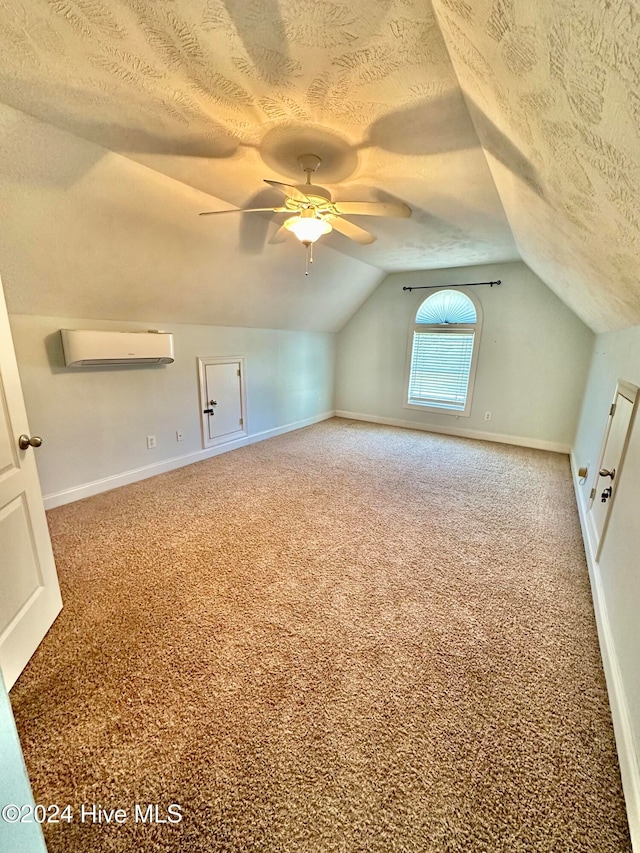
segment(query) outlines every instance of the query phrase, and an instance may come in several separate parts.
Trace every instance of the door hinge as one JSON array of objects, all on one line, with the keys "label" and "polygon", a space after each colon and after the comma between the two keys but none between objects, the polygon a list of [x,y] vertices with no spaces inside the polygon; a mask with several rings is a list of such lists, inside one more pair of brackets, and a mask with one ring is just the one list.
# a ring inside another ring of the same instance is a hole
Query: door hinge
[{"label": "door hinge", "polygon": [[595,487],[591,489],[590,496],[590,500],[592,500],[595,498],[596,494],[596,489]]},{"label": "door hinge", "polygon": [[239,369],[237,369],[237,376],[240,377],[241,375],[241,370]]},{"label": "door hinge", "polygon": [[243,426],[243,418],[240,418],[239,421],[239,425],[242,426]]},{"label": "door hinge", "polygon": [[609,415],[612,416],[614,415],[617,407],[617,404],[613,403],[614,404],[611,404]]}]

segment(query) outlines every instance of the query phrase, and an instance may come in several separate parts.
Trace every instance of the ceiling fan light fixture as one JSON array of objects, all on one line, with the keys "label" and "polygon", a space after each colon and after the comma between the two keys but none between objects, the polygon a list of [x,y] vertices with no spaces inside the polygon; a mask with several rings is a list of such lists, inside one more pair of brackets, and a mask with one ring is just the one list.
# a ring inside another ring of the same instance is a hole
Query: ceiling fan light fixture
[{"label": "ceiling fan light fixture", "polygon": [[315,215],[314,210],[302,210],[299,215],[291,217],[284,222],[284,227],[293,233],[303,244],[308,245],[318,240],[320,236],[328,233],[333,230],[328,221]]}]

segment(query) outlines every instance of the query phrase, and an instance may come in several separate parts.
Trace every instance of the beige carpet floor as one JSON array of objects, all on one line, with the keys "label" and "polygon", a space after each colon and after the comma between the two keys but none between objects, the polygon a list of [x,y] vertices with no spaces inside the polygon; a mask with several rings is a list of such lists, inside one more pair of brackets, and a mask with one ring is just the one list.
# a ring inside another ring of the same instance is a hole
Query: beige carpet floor
[{"label": "beige carpet floor", "polygon": [[[11,693],[12,702],[37,802],[73,805],[73,822],[44,826],[50,853],[222,853],[391,853],[530,853],[627,853],[630,847],[608,704],[567,457],[555,454],[336,419],[49,512],[49,519],[66,607]],[[159,803],[162,818],[169,803],[182,805],[180,824],[135,823],[134,803]],[[80,822],[82,803],[127,810],[127,821],[119,826]]]}]

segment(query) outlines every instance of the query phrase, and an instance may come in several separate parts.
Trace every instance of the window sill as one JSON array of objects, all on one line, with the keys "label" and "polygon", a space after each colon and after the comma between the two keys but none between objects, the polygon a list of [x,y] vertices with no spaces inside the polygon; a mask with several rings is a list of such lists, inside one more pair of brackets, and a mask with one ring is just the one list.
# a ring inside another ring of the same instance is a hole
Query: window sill
[{"label": "window sill", "polygon": [[403,408],[419,411],[438,414],[453,417],[462,417],[469,418],[471,413],[469,405],[465,410],[460,410],[419,404],[407,403],[403,403]]}]

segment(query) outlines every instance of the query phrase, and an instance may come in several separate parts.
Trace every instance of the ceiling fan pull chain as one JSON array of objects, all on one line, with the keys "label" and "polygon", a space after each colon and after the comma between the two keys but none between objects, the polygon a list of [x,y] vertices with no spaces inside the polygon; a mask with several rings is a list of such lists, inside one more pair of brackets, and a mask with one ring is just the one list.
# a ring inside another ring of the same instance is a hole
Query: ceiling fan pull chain
[{"label": "ceiling fan pull chain", "polygon": [[308,241],[304,244],[306,248],[306,254],[305,275],[309,276],[309,266],[313,261],[313,242]]}]

